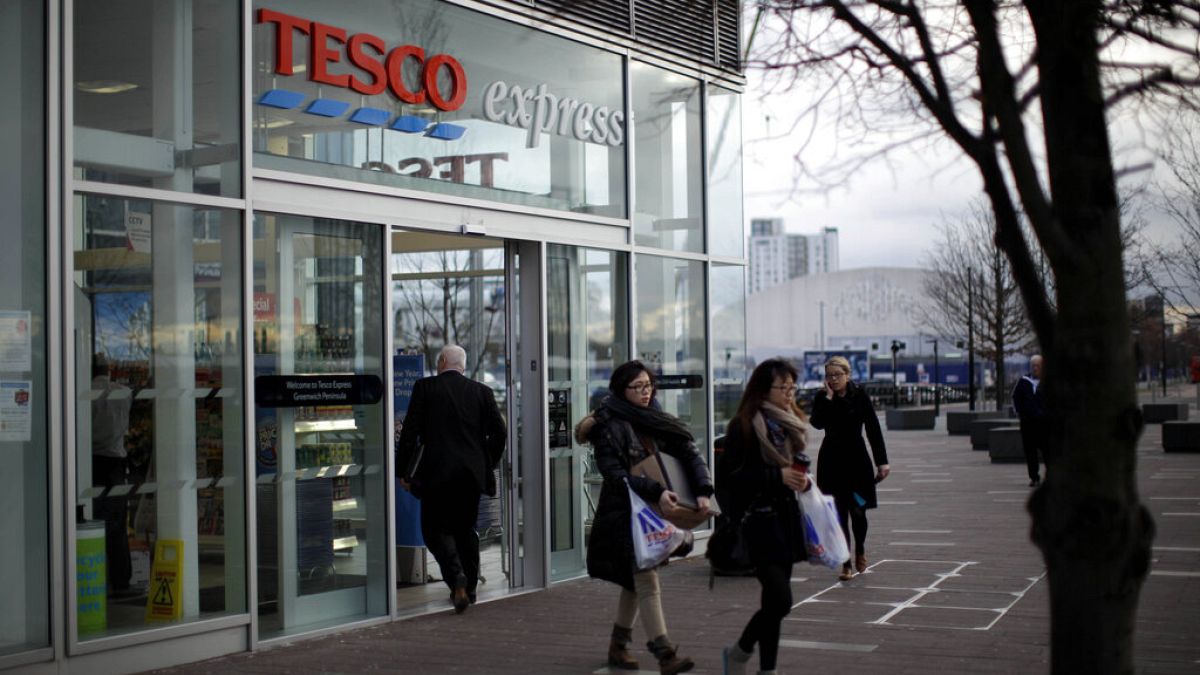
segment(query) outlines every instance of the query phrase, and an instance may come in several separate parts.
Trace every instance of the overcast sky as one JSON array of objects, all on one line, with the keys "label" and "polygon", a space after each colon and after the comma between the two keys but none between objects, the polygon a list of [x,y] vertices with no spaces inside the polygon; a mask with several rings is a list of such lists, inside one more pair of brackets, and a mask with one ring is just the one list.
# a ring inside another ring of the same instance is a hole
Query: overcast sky
[{"label": "overcast sky", "polygon": [[[807,132],[787,133],[803,103],[804,92],[762,96],[761,72],[751,69],[743,102],[745,221],[759,217],[783,217],[788,232],[810,234],[828,225],[839,228],[840,265],[843,269],[870,266],[918,267],[931,241],[938,236],[937,225],[966,212],[969,201],[983,194],[977,170],[949,142],[896,153],[890,166],[875,162],[860,171],[849,182],[825,192],[797,188],[795,154]],[[1135,118],[1116,122],[1111,136],[1118,167],[1144,164],[1154,160],[1148,146],[1151,142]],[[1156,241],[1174,241],[1176,227],[1159,214],[1149,213],[1147,236]],[[805,159],[812,163],[815,157],[833,150],[820,139],[833,137],[832,133],[817,134]],[[1128,182],[1144,183],[1150,175],[1145,171],[1133,175]]]}]

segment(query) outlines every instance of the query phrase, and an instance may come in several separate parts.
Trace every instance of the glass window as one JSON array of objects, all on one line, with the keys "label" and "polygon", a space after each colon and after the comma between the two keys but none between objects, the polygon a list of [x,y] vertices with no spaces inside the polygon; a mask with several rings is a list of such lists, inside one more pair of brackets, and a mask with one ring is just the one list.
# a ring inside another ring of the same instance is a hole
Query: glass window
[{"label": "glass window", "polygon": [[648,65],[634,62],[631,66],[631,89],[634,124],[636,193],[634,219],[635,240],[637,244],[676,251],[703,252],[700,108],[700,84],[697,80]]},{"label": "glass window", "polygon": [[704,376],[706,368],[705,301],[704,262],[640,255],[636,257],[637,329],[636,349],[639,358],[660,375],[697,376],[701,384],[690,383],[664,384],[659,389],[657,398],[666,411],[679,417],[691,429],[702,452],[706,452],[708,436],[708,418]]},{"label": "glass window", "polygon": [[714,264],[711,273],[712,346],[714,401],[714,434],[723,434],[728,421],[734,416],[749,374],[748,361],[746,351],[746,293],[745,266]]},{"label": "glass window", "polygon": [[148,629],[158,625],[246,611],[242,351],[241,212],[81,194],[74,199],[74,316],[67,319],[73,330],[76,369],[77,559],[77,615],[80,639]]},{"label": "glass window", "polygon": [[221,0],[114,0],[106,2],[79,2],[74,4],[74,159],[78,177],[89,180],[225,196],[241,195],[241,65],[240,12],[238,3]]},{"label": "glass window", "polygon": [[572,434],[575,425],[604,399],[613,368],[628,360],[628,321],[627,256],[623,253],[552,244],[547,249],[547,307],[550,475],[550,539],[552,580],[559,580],[583,573],[587,537],[602,481],[589,445],[576,445]]},{"label": "glass window", "polygon": [[706,121],[708,152],[708,220],[710,231],[710,254],[739,258],[744,256],[745,238],[743,214],[742,147],[740,95],[733,91],[716,87],[708,87]]},{"label": "glass window", "polygon": [[434,0],[368,0],[352,3],[330,3],[323,0],[274,0],[254,3],[254,142],[256,166],[496,201],[621,218],[625,216],[625,119],[620,56]]},{"label": "glass window", "polygon": [[4,532],[5,544],[0,562],[0,655],[49,646],[48,476],[46,342],[45,146],[46,142],[44,8],[39,0],[0,3],[0,88],[7,93],[0,101],[0,147],[7,148],[0,156],[0,258],[0,454],[4,459],[4,470],[0,472],[0,532]]},{"label": "glass window", "polygon": [[307,217],[255,214],[254,241],[256,487],[259,633],[265,639],[388,613],[390,591],[386,586],[386,506],[384,465],[392,434],[385,434],[382,226]]}]

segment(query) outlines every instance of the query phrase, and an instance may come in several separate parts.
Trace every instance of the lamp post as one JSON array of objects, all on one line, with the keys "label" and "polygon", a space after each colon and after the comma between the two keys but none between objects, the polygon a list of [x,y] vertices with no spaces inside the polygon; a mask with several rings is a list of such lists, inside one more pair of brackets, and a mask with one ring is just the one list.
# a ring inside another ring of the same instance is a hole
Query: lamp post
[{"label": "lamp post", "polygon": [[976,411],[976,389],[974,347],[974,316],[973,312],[974,298],[974,277],[973,268],[968,268],[968,351],[969,411]]},{"label": "lamp post", "polygon": [[934,387],[935,417],[940,417],[940,387],[938,347],[939,341],[936,337],[927,341],[933,343],[934,368],[933,381]]},{"label": "lamp post", "polygon": [[899,408],[898,378],[897,375],[897,362],[898,352],[905,348],[905,343],[897,340],[892,340],[891,346],[892,358],[893,392],[893,408]]},{"label": "lamp post", "polygon": [[1165,297],[1160,291],[1160,302],[1162,329],[1161,334],[1161,354],[1160,375],[1163,397],[1167,397],[1167,383],[1166,368],[1167,364],[1166,343],[1167,328],[1166,323],[1166,314]]}]

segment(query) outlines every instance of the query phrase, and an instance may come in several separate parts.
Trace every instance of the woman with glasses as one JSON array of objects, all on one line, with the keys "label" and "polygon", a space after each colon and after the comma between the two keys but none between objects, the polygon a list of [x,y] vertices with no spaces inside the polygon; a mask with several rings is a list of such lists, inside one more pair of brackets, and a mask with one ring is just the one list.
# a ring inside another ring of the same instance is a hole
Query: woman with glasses
[{"label": "woman with glasses", "polygon": [[792,608],[791,580],[793,564],[806,558],[800,507],[796,492],[810,489],[807,473],[808,457],[802,453],[806,446],[807,428],[802,410],[795,403],[797,370],[790,363],[781,359],[769,359],[756,367],[749,379],[735,415],[728,425],[718,471],[724,496],[728,493],[731,503],[722,505],[730,518],[742,521],[742,530],[761,590],[760,607],[745,626],[737,642],[723,650],[724,673],[743,674],[756,646],[759,650],[760,673],[775,673],[782,620]]},{"label": "woman with glasses", "polygon": [[654,452],[663,452],[678,458],[690,471],[691,485],[701,511],[708,514],[713,487],[707,466],[696,448],[692,434],[678,418],[662,411],[655,401],[656,388],[653,374],[641,361],[630,361],[616,368],[611,376],[608,393],[597,410],[576,429],[576,437],[585,437],[593,446],[596,465],[604,479],[592,526],[587,554],[588,575],[618,584],[621,589],[607,660],[612,668],[638,670],[638,663],[628,650],[633,626],[639,616],[647,637],[647,647],[657,659],[661,674],[672,674],[690,670],[695,664],[690,658],[680,656],[668,637],[661,604],[661,590],[656,569],[638,571],[631,532],[631,507],[626,484],[648,504],[657,505],[665,515],[678,508],[678,496],[650,478],[630,475],[630,468]]},{"label": "woman with glasses", "polygon": [[[883,437],[873,404],[867,392],[850,380],[850,364],[844,357],[834,356],[825,365],[826,385],[813,399],[811,425],[826,432],[818,457],[817,484],[821,491],[834,498],[841,526],[850,548],[853,528],[853,564],[847,559],[838,578],[850,580],[855,572],[864,573],[868,566],[865,543],[868,526],[865,510],[877,507],[875,484],[889,475],[889,466]],[[863,438],[864,426],[871,449],[870,456]]]}]

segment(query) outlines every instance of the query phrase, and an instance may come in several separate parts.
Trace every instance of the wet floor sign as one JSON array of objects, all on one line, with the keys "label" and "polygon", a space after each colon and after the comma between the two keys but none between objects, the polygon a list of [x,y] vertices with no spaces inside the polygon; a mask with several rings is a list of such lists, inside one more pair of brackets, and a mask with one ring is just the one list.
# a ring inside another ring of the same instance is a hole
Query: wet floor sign
[{"label": "wet floor sign", "polygon": [[145,615],[146,622],[179,620],[182,616],[182,584],[183,540],[160,540],[156,542]]}]

